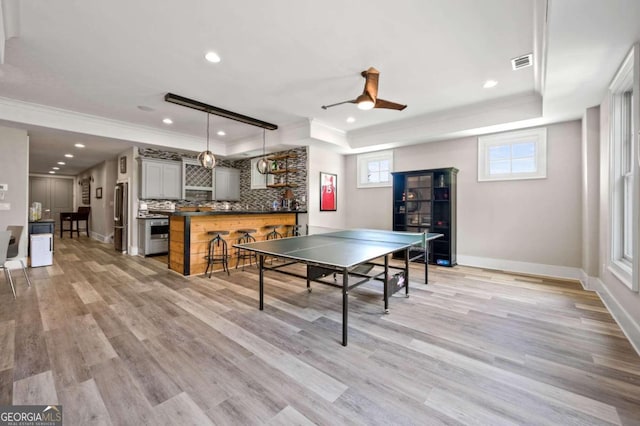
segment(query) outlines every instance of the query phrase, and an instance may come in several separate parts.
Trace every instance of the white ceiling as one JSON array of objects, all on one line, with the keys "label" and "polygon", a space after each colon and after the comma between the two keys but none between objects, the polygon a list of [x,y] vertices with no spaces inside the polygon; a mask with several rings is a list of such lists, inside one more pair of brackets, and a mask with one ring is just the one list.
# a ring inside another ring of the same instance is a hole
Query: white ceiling
[{"label": "white ceiling", "polygon": [[[29,130],[31,145],[30,173],[46,173],[61,154],[79,141],[88,146],[60,172],[74,175],[132,145],[157,145],[197,151],[205,147],[206,114],[165,102],[163,96],[170,92],[279,125],[279,131],[267,133],[268,150],[314,142],[342,152],[359,152],[580,117],[586,107],[599,104],[614,71],[634,41],[640,40],[640,3],[636,0],[397,0],[322,1],[298,0],[228,2],[217,0],[190,1],[150,0],[75,1],[2,0],[5,29],[4,62],[0,67],[0,123]],[[227,137],[212,136],[212,150],[222,156],[258,155],[262,147],[262,129],[212,116],[214,130],[225,129]],[[320,106],[354,98],[362,92],[364,80],[359,73],[371,65],[381,71],[379,97],[408,105],[404,111],[382,110],[360,111],[351,103],[324,110]],[[510,58],[533,52],[535,67],[512,71]],[[202,56],[211,49],[223,57],[219,65],[206,62]],[[500,82],[494,89],[481,88],[487,78]],[[166,116],[174,120],[170,127],[161,122]],[[349,125],[345,119],[350,116],[357,120]]]}]

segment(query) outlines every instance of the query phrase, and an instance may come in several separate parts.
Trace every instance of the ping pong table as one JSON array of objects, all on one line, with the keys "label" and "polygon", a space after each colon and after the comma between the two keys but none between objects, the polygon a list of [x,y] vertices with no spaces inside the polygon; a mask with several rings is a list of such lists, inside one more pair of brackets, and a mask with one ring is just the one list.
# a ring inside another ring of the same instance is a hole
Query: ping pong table
[{"label": "ping pong table", "polygon": [[[350,290],[373,279],[384,282],[383,287],[385,313],[389,313],[389,295],[404,287],[406,298],[409,294],[409,262],[423,256],[425,267],[425,284],[428,280],[428,251],[429,241],[444,236],[436,233],[414,233],[363,229],[340,231],[247,243],[234,245],[233,247],[254,252],[258,255],[259,273],[259,309],[264,310],[264,271],[269,270],[306,279],[308,292],[311,292],[311,281],[342,288],[342,345],[347,346],[348,310],[348,294]],[[404,250],[404,265],[401,267],[389,265],[389,255]],[[306,276],[283,268],[297,263],[306,264]],[[275,257],[284,261],[273,263],[269,266],[265,264],[265,257]],[[409,251],[419,247],[421,253],[411,259]],[[385,268],[383,272],[369,273],[376,266]],[[342,274],[342,283],[337,282],[336,274]],[[384,263],[373,262],[380,257],[384,257]],[[390,270],[402,271],[390,277]],[[356,278],[355,282],[349,283],[349,276]]]}]

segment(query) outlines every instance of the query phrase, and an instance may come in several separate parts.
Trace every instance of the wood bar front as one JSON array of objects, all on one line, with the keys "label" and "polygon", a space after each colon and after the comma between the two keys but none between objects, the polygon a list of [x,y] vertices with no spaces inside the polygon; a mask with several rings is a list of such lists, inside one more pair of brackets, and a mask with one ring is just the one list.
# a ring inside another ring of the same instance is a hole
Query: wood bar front
[{"label": "wood bar front", "polygon": [[[205,273],[207,265],[205,257],[208,252],[208,245],[213,236],[209,235],[208,231],[221,230],[229,231],[229,235],[223,236],[227,243],[230,257],[229,267],[235,266],[235,260],[236,250],[232,247],[240,236],[236,231],[240,229],[256,229],[254,236],[257,241],[263,240],[268,232],[264,227],[269,225],[292,226],[297,224],[297,215],[302,212],[281,211],[283,212],[176,212],[170,216],[169,245],[169,268],[184,275],[196,275]],[[215,264],[214,271],[222,269],[222,264]],[[277,232],[284,233],[287,228],[280,228]]]}]

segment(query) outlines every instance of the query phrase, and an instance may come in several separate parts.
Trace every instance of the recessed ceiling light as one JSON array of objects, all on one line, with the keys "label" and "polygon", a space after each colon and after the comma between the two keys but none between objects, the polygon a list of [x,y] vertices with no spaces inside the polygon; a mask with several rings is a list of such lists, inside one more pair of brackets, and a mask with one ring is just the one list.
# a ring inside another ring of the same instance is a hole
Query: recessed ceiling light
[{"label": "recessed ceiling light", "polygon": [[484,83],[483,88],[492,88],[496,86],[497,86],[498,82],[495,80],[488,80]]},{"label": "recessed ceiling light", "polygon": [[65,165],[66,163],[61,161],[56,163],[59,165]]},{"label": "recessed ceiling light", "polygon": [[52,170],[48,172],[51,174],[55,174],[56,172]]},{"label": "recessed ceiling light", "polygon": [[220,56],[216,53],[212,51],[206,53],[205,58],[208,61],[214,63],[219,63],[221,60]]},{"label": "recessed ceiling light", "polygon": [[165,118],[161,121],[163,121],[163,123],[168,125],[173,124],[173,123],[172,119],[168,118]]},{"label": "recessed ceiling light", "polygon": [[221,130],[217,132],[217,135],[221,136],[225,136],[226,134],[227,133],[222,130]]},{"label": "recessed ceiling light", "polygon": [[68,158],[72,158],[74,157],[73,154],[65,154],[64,156]]},{"label": "recessed ceiling light", "polygon": [[346,120],[347,123],[352,123],[356,121],[354,117],[348,117]]},{"label": "recessed ceiling light", "polygon": [[138,109],[145,112],[149,112],[154,111],[154,109],[148,106],[142,105],[136,107],[138,108]]},{"label": "recessed ceiling light", "polygon": [[60,170],[60,168],[58,167],[52,167],[53,170]]},{"label": "recessed ceiling light", "polygon": [[85,146],[85,145],[80,143],[76,143],[74,146],[78,148],[84,148]]}]

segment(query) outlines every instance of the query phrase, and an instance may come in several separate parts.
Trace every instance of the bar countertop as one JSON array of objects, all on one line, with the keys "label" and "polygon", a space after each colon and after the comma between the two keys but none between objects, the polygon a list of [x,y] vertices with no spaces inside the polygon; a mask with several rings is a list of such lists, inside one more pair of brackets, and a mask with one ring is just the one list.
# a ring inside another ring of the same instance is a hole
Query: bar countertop
[{"label": "bar countertop", "polygon": [[[284,214],[297,213],[306,214],[308,211],[304,210],[233,210],[209,210],[205,211],[183,211],[163,212],[161,213],[169,216],[202,216],[225,215],[235,215],[264,214]],[[159,211],[154,211],[154,213],[160,213]]]}]

